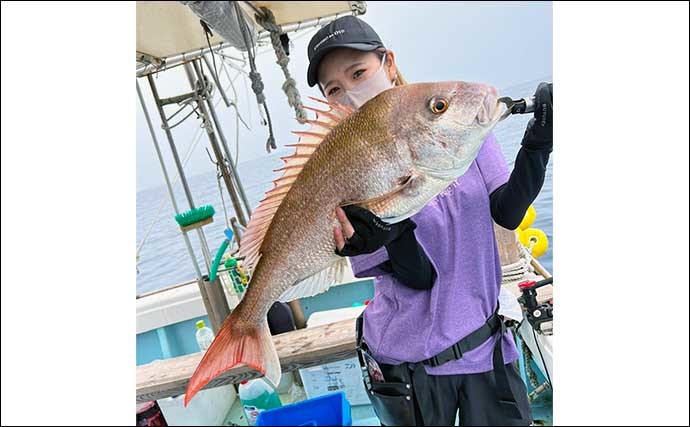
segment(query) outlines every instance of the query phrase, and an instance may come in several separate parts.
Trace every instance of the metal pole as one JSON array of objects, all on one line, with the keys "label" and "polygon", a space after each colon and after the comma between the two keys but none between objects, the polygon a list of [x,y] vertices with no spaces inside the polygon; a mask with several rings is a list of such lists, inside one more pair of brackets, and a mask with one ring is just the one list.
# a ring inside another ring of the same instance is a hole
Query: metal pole
[{"label": "metal pole", "polygon": [[236,240],[238,244],[240,243],[242,236],[243,232],[245,228],[238,225],[238,220],[234,217],[230,219],[230,222],[233,232]]},{"label": "metal pole", "polygon": [[[213,150],[218,163],[219,168],[229,194],[232,200],[235,212],[241,224],[246,225],[247,223],[244,212],[241,208],[232,179],[227,169],[224,158],[217,141],[213,124],[209,118],[209,113],[203,100],[197,98],[197,104],[199,108],[199,112],[202,117],[204,127],[208,135],[210,144]],[[196,88],[192,68],[188,62],[183,66],[187,74],[188,80],[192,88]],[[198,81],[200,82],[202,93],[205,92],[205,83],[200,73],[196,73],[200,76]],[[196,62],[192,62],[196,70],[198,66]]]},{"label": "metal pole", "polygon": [[[195,209],[193,198],[185,175],[184,170],[177,151],[171,131],[168,124],[154,80],[150,74],[147,77],[161,120],[162,124],[172,152],[181,182],[183,186],[190,209]],[[210,268],[212,263],[212,259],[209,252],[207,243],[202,228],[196,228],[200,240],[200,244],[207,270],[210,272]]]},{"label": "metal pole", "polygon": [[[231,153],[218,118],[212,100],[212,96],[207,99],[208,108],[210,112],[216,129],[221,140],[224,151],[228,161],[228,167],[232,174],[236,188],[241,198],[248,217],[251,217],[251,209],[238,173],[235,167]],[[209,63],[207,58],[203,56],[210,73],[214,78],[217,87],[222,91],[219,81]],[[202,75],[195,63],[195,70],[200,81]]]},{"label": "metal pole", "polygon": [[215,281],[209,283],[209,277],[204,275],[203,280],[204,286],[208,294],[212,296],[211,300],[213,301],[213,316],[209,315],[214,331],[217,334],[220,330],[225,319],[230,313],[229,307],[220,278],[218,276]]},{"label": "metal pole", "polygon": [[[161,151],[144,100],[142,93],[137,80],[136,83],[136,89],[154,145],[164,177],[172,205],[176,214],[180,214],[176,201],[173,190]],[[211,317],[213,311],[211,302],[204,286],[204,282],[202,278],[202,273],[199,267],[190,241],[186,231],[182,231],[183,238],[189,255],[192,261],[196,275],[197,282],[204,306]]]},{"label": "metal pole", "polygon": [[201,227],[196,229],[201,245],[201,249],[205,259],[207,268],[210,274],[210,270],[213,258],[209,250],[208,244],[203,231]]}]

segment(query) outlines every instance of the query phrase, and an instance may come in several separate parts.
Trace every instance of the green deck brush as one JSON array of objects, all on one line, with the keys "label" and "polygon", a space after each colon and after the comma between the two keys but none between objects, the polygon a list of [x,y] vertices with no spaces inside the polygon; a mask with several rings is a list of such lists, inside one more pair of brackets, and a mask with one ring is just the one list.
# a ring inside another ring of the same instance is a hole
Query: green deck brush
[{"label": "green deck brush", "polygon": [[212,217],[216,213],[212,205],[205,205],[176,215],[175,218],[180,227],[185,227],[199,222]]}]

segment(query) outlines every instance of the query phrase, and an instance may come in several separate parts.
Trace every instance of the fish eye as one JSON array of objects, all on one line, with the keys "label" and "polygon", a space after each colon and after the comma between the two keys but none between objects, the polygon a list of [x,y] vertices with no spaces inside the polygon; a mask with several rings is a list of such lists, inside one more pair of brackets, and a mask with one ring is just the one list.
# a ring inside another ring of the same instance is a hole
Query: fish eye
[{"label": "fish eye", "polygon": [[449,105],[448,100],[442,97],[435,97],[430,100],[429,105],[430,110],[435,114],[440,114],[444,113],[447,109]]}]

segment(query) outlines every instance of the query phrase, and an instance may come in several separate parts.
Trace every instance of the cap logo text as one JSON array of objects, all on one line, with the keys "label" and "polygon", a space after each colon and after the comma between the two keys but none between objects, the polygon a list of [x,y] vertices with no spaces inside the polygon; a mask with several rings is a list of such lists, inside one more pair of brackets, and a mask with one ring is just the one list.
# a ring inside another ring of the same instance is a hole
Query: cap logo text
[{"label": "cap logo text", "polygon": [[333,37],[344,33],[346,31],[343,29],[334,32],[326,36],[315,45],[313,49],[314,51],[318,49],[318,47],[324,43],[328,40]]}]

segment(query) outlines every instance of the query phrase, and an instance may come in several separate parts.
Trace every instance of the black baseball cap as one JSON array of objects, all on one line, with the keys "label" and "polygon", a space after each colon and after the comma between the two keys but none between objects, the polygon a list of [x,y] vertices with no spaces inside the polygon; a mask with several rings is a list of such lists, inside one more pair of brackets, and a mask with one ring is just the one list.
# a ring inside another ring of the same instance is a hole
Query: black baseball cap
[{"label": "black baseball cap", "polygon": [[321,61],[328,53],[335,49],[344,47],[362,51],[372,51],[384,46],[380,38],[370,25],[355,16],[349,15],[337,19],[322,27],[312,38],[308,46],[308,54],[309,64],[307,74],[308,86],[313,87],[318,81],[318,68]]}]

